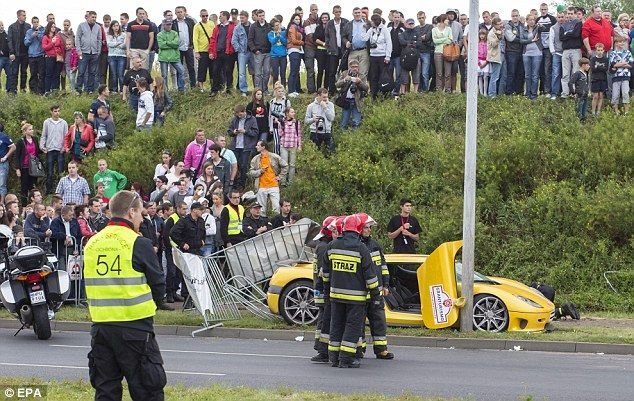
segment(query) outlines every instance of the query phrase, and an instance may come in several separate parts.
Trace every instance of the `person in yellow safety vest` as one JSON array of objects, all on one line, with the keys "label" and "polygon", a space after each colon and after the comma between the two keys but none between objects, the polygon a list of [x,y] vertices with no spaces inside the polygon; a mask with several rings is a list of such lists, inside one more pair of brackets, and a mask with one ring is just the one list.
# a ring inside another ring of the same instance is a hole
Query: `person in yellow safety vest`
[{"label": "person in yellow safety vest", "polygon": [[[188,297],[188,291],[182,277],[182,273],[175,265],[173,261],[172,246],[177,246],[175,242],[171,240],[170,233],[175,224],[183,217],[187,214],[188,205],[182,201],[174,205],[176,211],[166,219],[163,230],[163,243],[165,252],[166,264],[166,288],[167,294],[165,303],[182,302]],[[181,285],[181,295],[179,296],[176,292]]]},{"label": "person in yellow safety vest", "polygon": [[[387,328],[383,295],[389,295],[389,271],[386,264],[384,255],[380,245],[371,237],[372,227],[377,224],[374,219],[365,213],[358,213],[362,225],[361,242],[364,243],[370,252],[373,262],[376,274],[380,282],[381,295],[379,303],[372,302],[368,296],[367,302],[366,315],[369,323],[370,331],[372,338],[374,352],[377,359],[394,359],[394,354],[387,351]],[[365,352],[366,348],[365,333],[364,329],[361,343],[357,355],[362,356]]]},{"label": "person in yellow safety vest", "polygon": [[356,357],[357,345],[360,340],[363,329],[367,295],[370,291],[372,302],[380,301],[379,283],[377,277],[374,273],[374,268],[370,253],[365,245],[360,242],[361,222],[359,216],[353,215],[345,218],[343,222],[343,236],[331,242],[322,260],[323,270],[322,274],[326,290],[325,295],[330,297],[331,309],[330,341],[328,347],[329,357],[333,367],[337,366],[341,368],[356,368],[360,367],[360,362]]},{"label": "person in yellow safety vest", "polygon": [[162,269],[154,253],[151,241],[137,234],[142,220],[142,201],[137,193],[129,191],[121,191],[116,193],[110,201],[109,206],[113,217],[105,228],[91,238],[84,249],[84,278],[89,311],[93,325],[91,329],[91,350],[88,354],[90,383],[96,389],[95,400],[122,400],[122,377],[126,379],[132,400],[164,400],[163,389],[167,382],[162,357],[154,334],[153,321],[157,305],[165,296],[165,286]]},{"label": "person in yellow safety vest", "polygon": [[[327,346],[327,342],[320,342],[321,333],[324,324],[330,326],[330,300],[324,297],[323,280],[321,276],[321,263],[325,252],[329,243],[333,238],[333,232],[331,227],[338,218],[335,216],[328,216],[323,221],[320,232],[315,236],[313,240],[318,242],[315,246],[315,259],[313,263],[313,274],[314,296],[315,305],[318,307],[318,314],[315,333],[314,348],[318,354],[311,358],[311,362],[324,363],[329,363]],[[329,329],[325,332],[329,333]]]},{"label": "person in yellow safety vest", "polygon": [[242,227],[245,209],[241,204],[240,206],[241,195],[240,191],[236,189],[232,189],[229,194],[229,204],[225,206],[220,215],[220,230],[222,239],[225,247],[229,247],[245,240]]}]

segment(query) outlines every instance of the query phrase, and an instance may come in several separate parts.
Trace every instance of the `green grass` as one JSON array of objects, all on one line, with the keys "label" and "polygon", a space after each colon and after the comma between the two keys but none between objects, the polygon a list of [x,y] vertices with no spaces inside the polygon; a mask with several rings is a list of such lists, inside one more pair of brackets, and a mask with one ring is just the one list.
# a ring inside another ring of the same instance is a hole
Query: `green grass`
[{"label": "green grass", "polygon": [[[233,387],[217,384],[201,388],[168,385],[165,389],[165,399],[185,401],[189,400],[196,401],[285,401],[293,400],[312,401],[321,401],[325,399],[333,401],[364,401],[370,399],[377,401],[433,401],[464,400],[456,398],[435,398],[424,397],[408,394],[393,396],[374,394],[357,394],[347,395],[332,393],[299,390],[288,388],[266,389],[257,389],[245,387]],[[46,385],[47,401],[83,401],[94,398],[94,391],[87,381],[44,381],[39,379],[15,378],[0,378],[0,390],[10,386],[22,386],[26,383],[32,386],[39,385]],[[123,400],[130,400],[125,384]],[[529,400],[528,396],[523,400]]]},{"label": "green grass", "polygon": [[[511,332],[497,333],[475,332],[464,333],[453,329],[435,330],[423,328],[410,328],[388,327],[388,335],[427,337],[460,338],[478,338],[491,339],[584,342],[634,344],[634,331],[631,326],[617,327],[608,323],[604,325],[598,324],[584,324],[583,320],[579,323],[567,324],[563,322],[555,322],[556,331],[545,333],[535,332],[531,333]],[[224,327],[237,328],[287,330],[313,330],[315,326],[289,326],[282,319],[266,320],[243,311],[241,319],[233,321],[224,322]],[[157,311],[155,318],[155,325],[201,326],[202,321],[201,317],[192,312],[168,311]],[[56,315],[55,320],[60,321],[89,321],[87,308],[64,307]],[[618,316],[619,319],[634,319],[634,314],[620,313],[593,313],[583,315],[584,318],[601,319],[612,319]],[[0,308],[0,319],[10,319],[13,317],[5,310]]]}]

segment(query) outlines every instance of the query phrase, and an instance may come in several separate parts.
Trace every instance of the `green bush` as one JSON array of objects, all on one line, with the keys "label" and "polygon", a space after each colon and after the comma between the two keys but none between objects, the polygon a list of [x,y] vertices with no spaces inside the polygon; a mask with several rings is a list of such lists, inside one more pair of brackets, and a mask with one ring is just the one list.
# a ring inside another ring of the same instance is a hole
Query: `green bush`
[{"label": "green bush", "polygon": [[[497,99],[479,99],[478,122],[476,261],[478,270],[486,274],[510,277],[524,282],[543,281],[556,287],[561,301],[570,300],[587,309],[634,312],[634,137],[629,129],[634,123],[633,116],[618,117],[607,111],[597,120],[585,125],[576,120],[573,102],[532,101],[519,97],[506,97]],[[283,192],[303,215],[319,221],[327,215],[366,211],[380,223],[374,235],[389,252],[391,245],[385,234],[385,226],[390,217],[398,212],[398,200],[406,195],[415,201],[415,213],[424,228],[418,250],[429,253],[442,242],[462,238],[465,102],[462,95],[427,94],[402,96],[399,101],[367,102],[362,126],[359,130],[342,132],[335,128],[337,152],[328,158],[311,144],[305,131],[305,148],[298,156],[296,182]],[[235,105],[247,101],[236,96],[210,99],[204,94],[190,92],[175,97],[175,104],[164,127],[141,133],[134,131],[134,116],[120,100],[112,99],[117,125],[117,148],[85,160],[82,170],[91,177],[96,170],[96,158],[106,157],[111,167],[127,175],[130,182],[139,181],[147,187],[152,185],[151,177],[162,149],[170,149],[179,159],[198,126],[204,128],[209,136],[225,131]],[[19,122],[26,118],[39,128],[52,102],[61,103],[63,117],[69,120],[74,110],[87,111],[92,99],[82,96],[64,96],[52,99],[19,95],[15,97],[0,96],[0,119],[12,135],[19,136]],[[301,119],[311,97],[304,96],[291,100]],[[619,294],[613,293],[602,276],[607,271],[618,271],[614,276]]]}]

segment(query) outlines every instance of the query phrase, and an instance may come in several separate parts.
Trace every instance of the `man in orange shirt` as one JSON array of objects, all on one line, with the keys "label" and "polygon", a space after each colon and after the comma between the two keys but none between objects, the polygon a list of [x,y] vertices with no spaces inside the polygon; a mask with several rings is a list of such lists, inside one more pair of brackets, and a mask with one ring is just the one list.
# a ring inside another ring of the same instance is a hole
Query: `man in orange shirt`
[{"label": "man in orange shirt", "polygon": [[254,157],[251,161],[249,175],[255,178],[254,184],[258,203],[263,207],[262,215],[266,217],[267,202],[270,197],[271,202],[271,206],[275,214],[279,214],[279,205],[280,197],[279,182],[285,180],[288,172],[288,163],[275,153],[270,153],[267,148],[267,143],[264,141],[258,141],[256,145],[256,149],[259,154]]}]

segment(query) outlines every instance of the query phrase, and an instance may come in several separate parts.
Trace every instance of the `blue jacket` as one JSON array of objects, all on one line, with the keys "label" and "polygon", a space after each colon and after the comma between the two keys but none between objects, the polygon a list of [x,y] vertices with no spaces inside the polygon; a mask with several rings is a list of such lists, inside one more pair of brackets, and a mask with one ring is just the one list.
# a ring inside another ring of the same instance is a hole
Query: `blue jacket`
[{"label": "blue jacket", "polygon": [[240,23],[236,24],[236,25],[232,35],[231,44],[234,49],[236,53],[248,53],[248,39],[246,30],[244,26]]},{"label": "blue jacket", "polygon": [[42,39],[44,35],[45,28],[41,26],[38,29],[38,34],[34,39],[32,36],[33,28],[27,30],[25,35],[24,42],[25,46],[27,46],[28,50],[28,57],[37,57],[44,56],[45,53],[42,47]]},{"label": "blue jacket", "polygon": [[30,213],[26,218],[24,222],[24,236],[36,239],[39,241],[44,241],[46,238],[45,232],[49,229],[49,220],[45,218],[40,220],[36,217],[35,213]]},{"label": "blue jacket", "polygon": [[[282,31],[278,34],[270,30],[268,34],[268,39],[271,45],[271,57],[286,57],[287,53],[286,47],[287,45],[287,31]],[[279,44],[277,43],[279,39]]]},{"label": "blue jacket", "polygon": [[[50,228],[52,232],[51,239],[52,247],[52,251],[58,254],[58,252],[65,249],[64,242],[66,238],[66,232],[64,224],[62,217],[56,217],[51,221]],[[73,217],[70,221],[70,230],[71,236],[75,238],[75,242],[79,247],[81,238],[80,229],[77,219]]]}]

